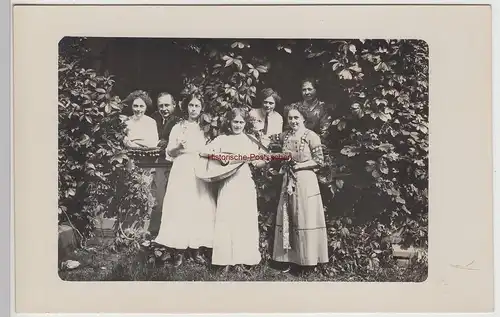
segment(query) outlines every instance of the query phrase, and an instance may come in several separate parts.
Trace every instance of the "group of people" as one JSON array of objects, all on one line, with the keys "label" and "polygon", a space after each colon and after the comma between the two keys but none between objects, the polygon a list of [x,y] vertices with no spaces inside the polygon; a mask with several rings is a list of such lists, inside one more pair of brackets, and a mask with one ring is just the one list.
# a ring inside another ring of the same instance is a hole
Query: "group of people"
[{"label": "group of people", "polygon": [[[276,111],[276,107],[281,101],[279,94],[271,88],[262,89],[259,107],[248,111],[242,108],[234,108],[227,112],[227,131],[210,141],[198,123],[205,109],[202,96],[194,94],[188,97],[180,108],[185,116],[175,116],[176,102],[169,93],[161,93],[157,100],[157,110],[151,117],[144,114],[152,102],[145,92],[139,91],[132,93],[128,98],[131,102],[133,114],[127,122],[128,132],[125,144],[131,148],[149,147],[160,147],[166,161],[172,162],[163,202],[160,228],[154,242],[174,250],[173,263],[175,267],[182,265],[186,256],[201,264],[208,263],[200,249],[212,249],[211,264],[223,267],[227,270],[232,267],[245,271],[250,267],[260,263],[257,194],[250,166],[265,167],[268,162],[260,160],[241,162],[235,173],[215,184],[196,177],[195,167],[203,153],[255,153],[264,153],[264,148],[272,144],[279,145],[283,153],[288,153],[292,159],[281,166],[282,181],[280,197],[276,205],[276,218],[272,259],[283,264],[283,272],[294,268],[314,268],[317,264],[329,262],[324,210],[316,172],[324,163],[320,136],[328,129],[331,119],[326,104],[317,98],[314,80],[304,80],[301,86],[303,100],[284,107],[283,115]],[[249,129],[261,137],[255,139],[248,134]],[[233,164],[233,162],[220,162],[220,164]]]}]

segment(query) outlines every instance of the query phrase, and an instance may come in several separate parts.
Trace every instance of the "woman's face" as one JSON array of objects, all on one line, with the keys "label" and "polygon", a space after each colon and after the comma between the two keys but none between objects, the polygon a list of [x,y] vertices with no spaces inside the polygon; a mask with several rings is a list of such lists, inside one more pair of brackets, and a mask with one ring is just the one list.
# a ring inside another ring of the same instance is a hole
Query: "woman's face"
[{"label": "woman's face", "polygon": [[246,123],[242,116],[241,115],[237,115],[236,117],[232,119],[231,123],[231,127],[234,134],[239,134],[243,132],[245,127]]},{"label": "woman's face", "polygon": [[132,106],[132,110],[135,117],[139,118],[143,116],[146,110],[146,104],[142,99],[138,98],[134,100]]},{"label": "woman's face", "polygon": [[194,98],[189,102],[187,109],[188,107],[188,114],[190,119],[197,119],[201,113],[202,107],[200,99]]},{"label": "woman's face", "polygon": [[174,108],[175,108],[172,97],[169,95],[164,95],[160,97],[159,97],[157,102],[158,106],[158,110],[162,116],[166,118],[174,112]]},{"label": "woman's face", "polygon": [[304,100],[308,101],[313,99],[316,95],[316,90],[311,82],[305,82],[302,86],[302,95]]},{"label": "woman's face", "polygon": [[288,123],[291,129],[295,131],[296,131],[303,127],[304,125],[304,119],[300,112],[294,109],[293,109],[288,112]]},{"label": "woman's face", "polygon": [[269,113],[274,110],[274,109],[276,105],[274,98],[271,95],[263,100],[263,108],[266,113]]}]

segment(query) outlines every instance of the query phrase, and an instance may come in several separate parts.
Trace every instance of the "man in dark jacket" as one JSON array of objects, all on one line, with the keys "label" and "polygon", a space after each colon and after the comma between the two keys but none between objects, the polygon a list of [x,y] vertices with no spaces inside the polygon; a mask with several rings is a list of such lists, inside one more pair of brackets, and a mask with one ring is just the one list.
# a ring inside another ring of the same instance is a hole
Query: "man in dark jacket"
[{"label": "man in dark jacket", "polygon": [[160,226],[163,203],[163,199],[166,189],[172,162],[166,161],[165,150],[168,144],[170,132],[175,124],[180,120],[174,113],[175,107],[175,101],[172,95],[166,92],[159,93],[157,100],[157,111],[150,116],[156,121],[159,140],[158,146],[160,147],[161,151],[158,161],[163,167],[156,168],[155,179],[154,183],[156,188],[156,201],[157,203],[151,215],[149,230],[152,236],[157,236]]},{"label": "man in dark jacket", "polygon": [[157,111],[152,114],[152,118],[156,121],[159,140],[160,140],[158,145],[162,150],[162,156],[164,159],[164,151],[168,144],[169,135],[174,125],[178,122],[178,118],[174,115],[175,105],[175,101],[172,95],[166,92],[163,92],[159,94],[157,101]]}]

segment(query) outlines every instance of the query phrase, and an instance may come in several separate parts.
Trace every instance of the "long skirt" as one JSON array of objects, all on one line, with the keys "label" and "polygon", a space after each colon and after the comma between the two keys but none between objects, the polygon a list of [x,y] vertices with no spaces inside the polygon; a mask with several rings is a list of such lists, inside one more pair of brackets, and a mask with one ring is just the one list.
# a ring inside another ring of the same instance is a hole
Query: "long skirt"
[{"label": "long skirt", "polygon": [[239,264],[254,265],[259,264],[261,257],[259,250],[259,238],[258,217],[257,198],[255,186],[249,167],[246,163],[232,176],[224,181],[221,185],[217,201],[217,207],[215,224],[214,241],[212,257],[212,264],[217,265],[235,265]]},{"label": "long skirt", "polygon": [[[276,222],[273,252],[273,261],[282,262],[293,263],[304,266],[314,266],[320,263],[327,263],[329,260],[328,256],[327,233],[323,205],[318,182],[316,174],[310,170],[296,171],[297,180],[294,194],[288,196],[284,194],[287,189],[288,174],[283,177],[282,192],[278,206]],[[283,234],[284,222],[284,208],[285,198],[290,206],[288,213],[289,222],[289,240],[291,248],[284,248],[284,238]]]},{"label": "long skirt", "polygon": [[195,168],[198,156],[191,154],[183,154],[175,159],[171,169],[163,204],[160,230],[155,242],[171,248],[180,249],[185,249],[189,248],[196,249],[202,246],[211,248],[213,244],[214,225],[216,204],[211,189],[208,184],[198,179],[195,175]]}]

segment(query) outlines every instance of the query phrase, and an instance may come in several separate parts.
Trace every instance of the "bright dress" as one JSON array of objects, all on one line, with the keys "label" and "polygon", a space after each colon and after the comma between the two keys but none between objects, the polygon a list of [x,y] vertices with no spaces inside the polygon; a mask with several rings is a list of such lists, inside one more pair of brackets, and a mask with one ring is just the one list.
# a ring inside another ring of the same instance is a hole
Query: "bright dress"
[{"label": "bright dress", "polygon": [[[245,163],[230,177],[221,182],[218,194],[212,260],[213,265],[236,265],[240,264],[253,265],[259,264],[261,257],[259,250],[259,231],[256,187],[252,177],[251,170],[248,163]],[[216,153],[253,154],[258,153],[258,146],[254,143],[244,134],[237,135],[225,135],[217,137],[208,146],[208,150]]]},{"label": "bright dress", "polygon": [[[323,204],[316,174],[312,169],[293,171],[289,170],[284,174],[282,188],[277,212],[273,253],[272,259],[279,262],[288,262],[306,266],[314,266],[320,263],[325,263],[329,260],[328,255],[327,234]],[[282,134],[273,136],[273,140],[277,137],[282,144],[284,152],[291,152],[294,161],[301,162],[313,160],[321,166],[323,162],[323,156],[321,148],[320,137],[310,129],[304,129],[304,132],[296,136],[290,131],[283,132]]]},{"label": "bright dress", "polygon": [[[180,249],[205,247],[211,248],[213,244],[213,239],[215,215],[215,199],[208,184],[195,177],[195,167],[200,158],[197,152],[203,150],[206,145],[206,139],[198,123],[185,121],[181,121],[174,126],[170,134],[167,151],[177,146],[182,139],[186,140],[185,149],[195,152],[183,154],[174,158],[163,203],[161,223],[160,230],[155,242],[171,248]],[[167,159],[171,159],[167,153]]]}]

